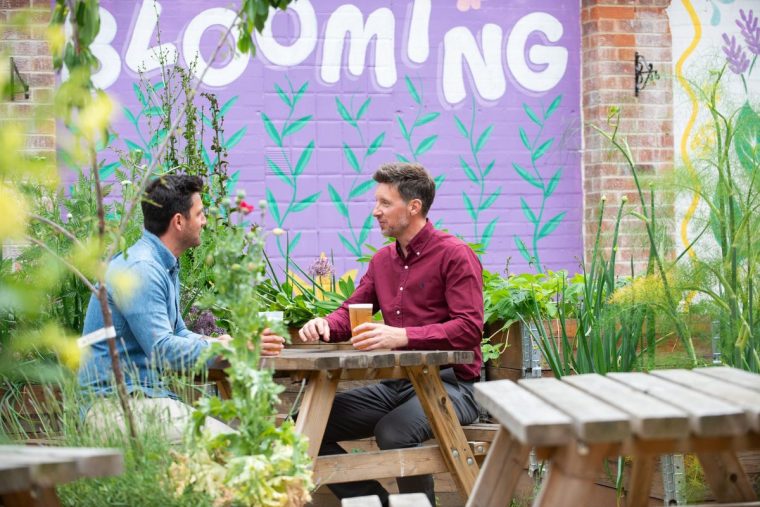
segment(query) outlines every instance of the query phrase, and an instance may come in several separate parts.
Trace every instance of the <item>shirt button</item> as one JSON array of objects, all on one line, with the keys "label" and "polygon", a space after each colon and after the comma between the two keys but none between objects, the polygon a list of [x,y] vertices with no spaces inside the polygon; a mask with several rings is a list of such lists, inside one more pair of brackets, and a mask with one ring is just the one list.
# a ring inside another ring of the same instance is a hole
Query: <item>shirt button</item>
[{"label": "shirt button", "polygon": [[401,288],[398,290],[403,291],[403,287],[399,287]]},{"label": "shirt button", "polygon": [[401,313],[400,310],[397,310],[396,313],[398,315],[402,314]]},{"label": "shirt button", "polygon": [[420,254],[420,252],[416,252],[416,255],[419,256]]},{"label": "shirt button", "polygon": [[406,266],[403,267],[408,270],[408,265]]}]

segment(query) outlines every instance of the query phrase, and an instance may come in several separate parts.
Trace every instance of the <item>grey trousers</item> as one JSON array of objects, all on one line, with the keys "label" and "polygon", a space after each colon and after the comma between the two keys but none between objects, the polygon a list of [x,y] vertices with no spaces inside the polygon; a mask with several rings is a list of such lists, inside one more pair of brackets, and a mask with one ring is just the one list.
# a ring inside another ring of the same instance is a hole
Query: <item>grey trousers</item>
[{"label": "grey trousers", "polygon": [[[412,385],[409,380],[387,380],[379,383],[337,394],[328,421],[319,455],[347,453],[337,442],[365,438],[374,436],[380,449],[393,449],[414,447],[433,437],[432,430]],[[473,383],[457,381],[452,368],[447,368],[440,373],[443,383],[461,424],[465,425],[475,422],[478,417],[478,408],[473,396]],[[360,481],[357,482],[333,484],[328,487],[339,499],[359,496],[378,495],[384,506],[388,504],[388,492],[376,481]],[[400,493],[424,493],[430,499],[431,505],[435,505],[434,484],[432,475],[396,478]]]}]

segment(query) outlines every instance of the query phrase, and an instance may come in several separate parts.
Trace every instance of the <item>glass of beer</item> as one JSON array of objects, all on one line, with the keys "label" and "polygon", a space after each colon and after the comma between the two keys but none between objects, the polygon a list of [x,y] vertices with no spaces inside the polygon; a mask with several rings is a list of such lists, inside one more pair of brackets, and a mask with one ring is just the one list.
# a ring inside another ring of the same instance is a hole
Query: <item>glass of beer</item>
[{"label": "glass of beer", "polygon": [[373,304],[349,304],[349,310],[350,324],[352,331],[352,336],[356,336],[354,329],[358,326],[372,321],[373,309]]}]

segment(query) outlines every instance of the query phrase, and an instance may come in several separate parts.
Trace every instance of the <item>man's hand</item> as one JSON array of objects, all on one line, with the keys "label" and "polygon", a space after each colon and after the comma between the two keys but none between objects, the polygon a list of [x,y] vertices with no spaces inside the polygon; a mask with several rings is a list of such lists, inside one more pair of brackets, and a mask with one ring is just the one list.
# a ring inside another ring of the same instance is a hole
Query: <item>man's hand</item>
[{"label": "man's hand", "polygon": [[220,343],[225,346],[230,346],[232,341],[232,337],[228,334],[224,334],[216,337],[210,337],[206,336],[204,337],[207,341],[216,342]]},{"label": "man's hand", "polygon": [[406,346],[409,342],[405,328],[399,328],[377,323],[365,323],[356,327],[353,331],[357,335],[351,338],[351,342],[356,349],[361,350],[394,349]]},{"label": "man's hand", "polygon": [[304,325],[299,331],[299,336],[302,341],[318,341],[320,338],[325,341],[329,341],[330,331],[328,323],[326,319],[319,317],[311,320]]},{"label": "man's hand", "polygon": [[285,339],[282,337],[273,333],[268,327],[263,332],[261,338],[261,352],[262,356],[278,356],[284,347]]}]

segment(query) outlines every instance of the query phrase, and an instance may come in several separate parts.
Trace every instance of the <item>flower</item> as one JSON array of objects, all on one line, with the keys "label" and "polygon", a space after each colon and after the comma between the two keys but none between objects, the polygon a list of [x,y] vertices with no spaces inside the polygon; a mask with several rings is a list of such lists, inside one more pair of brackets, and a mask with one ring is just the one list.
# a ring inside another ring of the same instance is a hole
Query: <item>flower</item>
[{"label": "flower", "polygon": [[464,12],[471,8],[475,10],[480,9],[480,0],[457,0],[456,6],[459,11]]},{"label": "flower", "polygon": [[723,38],[725,44],[723,48],[730,70],[736,74],[741,74],[746,71],[749,66],[749,60],[744,50],[741,45],[736,43],[736,37],[734,36],[729,38],[725,32]]},{"label": "flower", "polygon": [[741,20],[736,21],[737,26],[741,29],[741,33],[748,48],[752,54],[760,56],[760,27],[758,23],[758,19],[751,9],[746,15],[743,9],[740,12]]},{"label": "flower", "polygon": [[194,306],[190,308],[189,316],[190,324],[189,328],[194,332],[207,336],[211,336],[224,334],[225,330],[219,327],[217,324],[216,318],[212,312],[208,310],[201,310]]},{"label": "flower", "polygon": [[239,207],[240,211],[246,215],[250,213],[254,210],[254,206],[250,204],[245,201],[241,201]]},{"label": "flower", "polygon": [[322,253],[319,258],[318,258],[309,266],[308,271],[309,275],[313,278],[331,276],[334,272],[334,267],[329,261],[324,253]]}]

